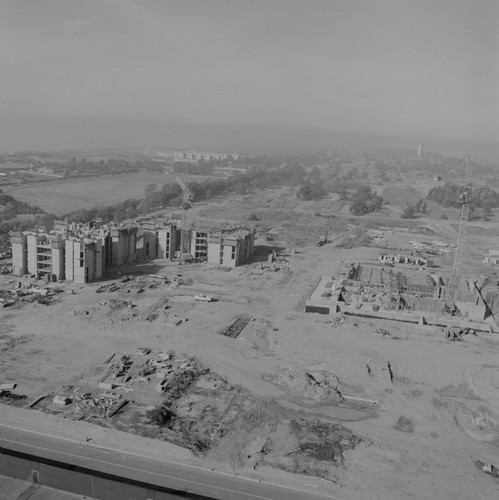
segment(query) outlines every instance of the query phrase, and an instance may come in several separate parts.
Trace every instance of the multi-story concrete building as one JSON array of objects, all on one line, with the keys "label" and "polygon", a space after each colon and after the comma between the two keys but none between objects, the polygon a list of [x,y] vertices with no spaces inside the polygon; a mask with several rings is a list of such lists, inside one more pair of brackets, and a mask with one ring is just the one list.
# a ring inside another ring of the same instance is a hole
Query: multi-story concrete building
[{"label": "multi-story concrete building", "polygon": [[29,273],[34,275],[38,278],[46,278],[50,280],[58,280],[64,278],[64,241],[61,235],[53,235],[33,233],[12,233],[11,235],[13,262],[13,274],[19,276]]},{"label": "multi-story concrete building", "polygon": [[10,236],[11,236],[12,253],[12,261],[13,265],[12,270],[13,274],[17,276],[22,276],[28,272],[28,262],[27,239],[27,234],[19,232],[12,232]]},{"label": "multi-story concrete building", "polygon": [[64,278],[64,240],[60,234],[53,235],[33,233],[28,233],[26,236],[26,242],[27,272],[34,275],[38,278],[45,278],[49,280],[58,280]]},{"label": "multi-story concrete building", "polygon": [[[141,231],[142,235],[141,241],[142,239],[141,252],[142,258],[147,259],[145,260],[158,258],[159,247],[158,230],[152,229],[146,229]],[[139,253],[139,248],[137,248],[137,253]]]},{"label": "multi-story concrete building", "polygon": [[[70,223],[65,227],[47,234],[41,232],[11,233],[13,265],[13,274],[20,276],[29,273],[39,278],[46,278],[52,281],[67,279],[82,284],[99,280],[104,276],[107,267],[134,263],[137,259],[137,226],[117,227],[113,225],[87,224]],[[211,263],[235,267],[248,261],[253,252],[255,231],[244,227],[233,227],[213,232],[207,229],[195,228],[186,229],[184,236],[188,253],[195,259],[207,260]],[[140,231],[140,244],[139,253],[142,258],[149,259],[157,258],[171,260],[176,257],[180,248],[182,230],[175,223],[164,220],[146,225]]]},{"label": "multi-story concrete building", "polygon": [[163,259],[167,259],[171,260],[175,258],[175,254],[179,248],[180,242],[180,230],[178,229],[176,224],[171,223],[163,227],[157,231],[158,248],[157,253],[157,257]]},{"label": "multi-story concrete building", "polygon": [[231,228],[214,233],[208,235],[208,262],[214,264],[219,264],[234,267],[238,266],[249,261],[254,249],[254,239],[255,231],[247,228],[242,229],[240,228],[229,229]]},{"label": "multi-story concrete building", "polygon": [[101,229],[101,234],[105,234],[105,264],[113,266],[119,266],[135,262],[137,257],[137,228],[132,226],[126,227],[113,228],[108,231]]},{"label": "multi-story concrete building", "polygon": [[192,229],[190,233],[190,254],[196,259],[206,260],[208,256],[208,231],[205,229]]},{"label": "multi-story concrete building", "polygon": [[65,278],[74,282],[83,284],[101,279],[104,275],[105,270],[104,247],[104,238],[70,238],[65,241]]},{"label": "multi-story concrete building", "polygon": [[117,266],[135,262],[137,254],[136,245],[137,227],[122,228],[108,227],[99,227],[101,224],[91,224],[85,225],[73,223],[50,233],[37,232],[11,233],[11,238],[13,258],[13,274],[20,276],[29,273],[39,278],[47,277],[50,281],[67,279],[79,283],[84,283],[97,280],[104,276],[106,266]]}]

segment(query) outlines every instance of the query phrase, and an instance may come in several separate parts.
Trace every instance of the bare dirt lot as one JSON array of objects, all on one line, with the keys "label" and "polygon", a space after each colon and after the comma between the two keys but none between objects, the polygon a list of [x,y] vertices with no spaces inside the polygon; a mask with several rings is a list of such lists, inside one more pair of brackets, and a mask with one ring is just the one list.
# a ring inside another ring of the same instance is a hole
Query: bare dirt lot
[{"label": "bare dirt lot", "polygon": [[[331,202],[297,202],[292,193],[283,189],[195,206],[189,213],[190,221],[242,221],[257,213],[258,245],[282,248],[283,263],[270,269],[258,262],[227,271],[205,263],[187,264],[159,261],[119,270],[127,277],[81,287],[70,283],[55,284],[62,290],[45,303],[38,301],[18,303],[0,310],[0,343],[1,383],[17,383],[14,393],[27,395],[27,400],[3,400],[0,415],[12,416],[12,407],[24,408],[39,395],[48,395],[31,410],[19,410],[20,418],[65,429],[69,421],[105,444],[102,429],[118,433],[120,447],[143,448],[235,472],[275,478],[287,484],[316,484],[322,491],[359,499],[495,498],[499,492],[499,482],[476,467],[475,460],[497,465],[499,453],[499,337],[491,332],[467,337],[461,342],[449,342],[438,328],[363,318],[330,316],[303,312],[303,305],[320,277],[343,269],[344,263],[378,257],[380,249],[355,246],[368,224],[355,218],[316,216],[315,212],[333,213]],[[397,228],[398,218],[391,224],[382,219],[375,224],[389,226],[398,245],[431,231],[450,242],[456,233],[450,222],[420,222],[410,230]],[[332,243],[319,247],[313,245],[318,236],[331,228]],[[14,287],[17,280],[10,275],[0,277],[2,289]],[[69,405],[55,405],[52,399],[56,394],[70,399]],[[199,293],[216,299],[210,302],[194,299]],[[178,452],[161,439],[191,451]],[[473,228],[475,239],[490,229]],[[439,262],[442,266],[451,259],[444,255]],[[381,327],[392,335],[375,334]],[[152,417],[162,419],[162,427]]]}]

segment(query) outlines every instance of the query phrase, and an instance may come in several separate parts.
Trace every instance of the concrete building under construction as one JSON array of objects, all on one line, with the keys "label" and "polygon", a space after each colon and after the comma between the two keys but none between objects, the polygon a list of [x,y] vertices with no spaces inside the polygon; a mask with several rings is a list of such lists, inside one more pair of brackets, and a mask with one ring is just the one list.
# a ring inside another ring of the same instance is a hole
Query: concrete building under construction
[{"label": "concrete building under construction", "polygon": [[317,312],[325,314],[340,313],[358,316],[372,317],[428,324],[468,323],[475,328],[496,328],[492,316],[481,291],[484,285],[470,279],[463,279],[460,284],[453,283],[451,278],[437,273],[432,269],[417,269],[413,267],[401,266],[391,267],[372,262],[355,264],[342,273],[322,278],[306,304],[305,312]]},{"label": "concrete building under construction", "polygon": [[249,261],[250,257],[253,253],[254,249],[254,239],[255,231],[251,229],[235,227],[236,228],[228,228],[208,234],[207,258],[209,263],[223,265],[231,267],[236,267]]},{"label": "concrete building under construction", "polygon": [[35,275],[40,278],[46,278],[52,280],[56,280],[63,279],[65,271],[64,241],[60,235],[52,235],[27,232],[28,233],[13,233],[11,237],[12,244],[13,264],[13,274],[17,275],[21,275],[29,273]]},{"label": "concrete building under construction", "polygon": [[57,229],[49,233],[39,232],[11,233],[11,239],[13,259],[13,274],[19,276],[29,274],[52,281],[67,280],[82,284],[99,280],[104,276],[107,268],[131,264],[141,259],[160,259],[171,260],[178,256],[183,232],[187,245],[188,255],[193,258],[232,267],[247,263],[253,253],[255,230],[240,226],[230,226],[223,229],[179,228],[176,223],[164,220],[140,225],[117,226],[113,224],[104,225],[99,221],[83,224],[74,222],[58,223]]},{"label": "concrete building under construction", "polygon": [[192,229],[190,233],[190,252],[194,259],[208,260],[208,238],[209,232],[205,229]]},{"label": "concrete building under construction", "polygon": [[104,243],[104,238],[70,238],[65,241],[65,279],[78,283],[83,284],[90,282],[97,281],[103,277],[105,272]]},{"label": "concrete building under construction", "polygon": [[102,227],[98,225],[69,223],[61,229],[49,233],[39,232],[11,233],[11,239],[13,259],[13,274],[19,276],[30,274],[39,279],[45,278],[51,281],[68,280],[83,284],[101,279],[104,275],[106,267],[117,266],[135,262],[137,257],[136,239],[137,227],[127,227],[117,228],[113,226]]},{"label": "concrete building under construction", "polygon": [[170,260],[174,259],[180,244],[180,231],[176,224],[172,223],[163,227],[156,232],[157,244],[157,249],[156,257],[158,258]]}]

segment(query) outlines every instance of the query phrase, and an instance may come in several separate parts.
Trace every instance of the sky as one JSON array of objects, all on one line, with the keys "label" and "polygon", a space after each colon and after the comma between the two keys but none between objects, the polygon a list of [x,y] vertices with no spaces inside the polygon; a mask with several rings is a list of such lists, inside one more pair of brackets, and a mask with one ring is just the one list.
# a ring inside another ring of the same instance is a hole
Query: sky
[{"label": "sky", "polygon": [[0,151],[75,147],[134,146],[202,141],[208,130],[222,146],[224,132],[239,130],[239,141],[251,149],[251,141],[265,135],[271,148],[273,134],[302,131],[305,137],[321,136],[323,141],[345,134],[405,139],[417,143],[425,141],[484,144],[499,152],[499,2],[495,0],[48,0],[0,0]]}]

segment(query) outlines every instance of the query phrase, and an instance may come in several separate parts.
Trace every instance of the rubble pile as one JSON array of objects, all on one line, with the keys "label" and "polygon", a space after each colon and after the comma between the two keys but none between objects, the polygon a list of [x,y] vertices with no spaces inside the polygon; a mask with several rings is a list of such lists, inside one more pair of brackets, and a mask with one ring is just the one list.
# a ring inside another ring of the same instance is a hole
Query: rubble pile
[{"label": "rubble pile", "polygon": [[230,337],[234,339],[238,337],[241,332],[251,319],[251,316],[241,315],[235,317],[232,323],[228,326],[222,329],[219,333],[222,335]]},{"label": "rubble pile", "polygon": [[343,387],[340,391],[339,384],[339,380],[332,374],[326,371],[317,371],[287,370],[283,369],[278,371],[275,375],[270,375],[263,377],[276,384],[301,397],[321,401],[329,401],[340,402],[344,400],[343,391]]},{"label": "rubble pile", "polygon": [[14,288],[0,291],[0,307],[7,307],[15,305],[21,306],[27,303],[37,302],[46,305],[48,305],[52,303],[57,295],[64,292],[64,288],[52,286],[42,287],[32,283],[17,281]]},{"label": "rubble pile", "polygon": [[288,421],[288,431],[294,440],[294,444],[287,440],[288,448],[292,443],[292,448],[287,453],[281,454],[275,453],[280,444],[269,438],[265,443],[265,453],[261,453],[260,458],[256,465],[261,466],[269,465],[290,472],[316,476],[332,480],[335,476],[337,467],[344,465],[345,459],[345,451],[354,449],[363,440],[346,427],[338,424],[322,422],[318,420],[313,421],[298,418]]},{"label": "rubble pile", "polygon": [[129,293],[133,292],[138,293],[142,293],[148,289],[154,289],[162,287],[172,288],[176,288],[180,286],[189,286],[193,284],[193,280],[187,278],[183,278],[182,275],[173,275],[169,276],[161,274],[149,274],[151,275],[129,276],[124,276],[117,280],[101,285],[95,289],[96,293],[124,292]]}]

